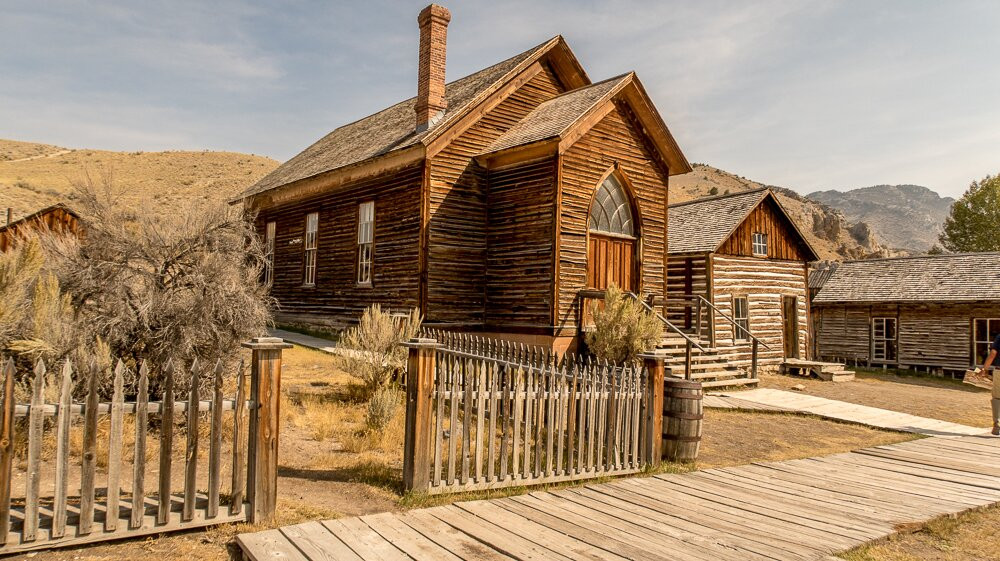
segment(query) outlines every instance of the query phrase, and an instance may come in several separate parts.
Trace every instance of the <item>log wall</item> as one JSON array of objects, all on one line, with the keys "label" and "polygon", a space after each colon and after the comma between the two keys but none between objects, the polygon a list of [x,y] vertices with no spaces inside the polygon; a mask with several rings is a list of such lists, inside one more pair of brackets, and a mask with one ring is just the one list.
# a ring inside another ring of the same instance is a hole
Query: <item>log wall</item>
[{"label": "log wall", "polygon": [[808,357],[809,341],[809,331],[806,266],[804,262],[719,255],[713,255],[712,291],[714,304],[721,312],[715,319],[717,346],[737,346],[738,359],[750,360],[751,342],[734,340],[734,326],[720,314],[732,315],[733,296],[746,296],[748,300],[750,331],[764,343],[771,347],[770,351],[761,346],[759,356],[761,364],[778,364],[783,357],[783,327],[782,296],[796,296],[798,301],[799,351],[801,358]]},{"label": "log wall", "polygon": [[822,359],[866,363],[871,362],[871,318],[876,317],[897,317],[898,337],[897,341],[898,361],[889,366],[942,368],[954,370],[964,370],[972,364],[973,319],[999,317],[997,302],[974,303],[911,303],[870,305],[866,304],[821,304],[813,306],[813,316],[817,353]]},{"label": "log wall", "polygon": [[[279,303],[278,319],[282,321],[300,321],[341,327],[357,319],[364,308],[374,302],[393,309],[409,309],[418,306],[419,284],[420,196],[423,165],[414,165],[391,173],[342,186],[317,196],[262,210],[257,217],[258,234],[263,238],[267,221],[276,221],[276,234],[272,294]],[[356,282],[358,205],[367,200],[375,200],[375,225],[373,279],[372,286],[358,286]],[[303,286],[303,247],[306,214],[319,212],[316,284],[310,287]]]},{"label": "log wall", "polygon": [[702,253],[695,254],[669,254],[667,261],[667,301],[665,306],[667,318],[676,325],[683,327],[687,325],[687,318],[689,314],[686,307],[691,301],[680,297],[684,295],[700,295],[710,300],[709,289],[706,272],[706,254]]},{"label": "log wall", "polygon": [[563,88],[553,71],[546,64],[541,72],[484,115],[472,126],[430,160],[429,216],[427,250],[427,292],[425,314],[428,322],[481,327],[485,323],[486,287],[487,228],[489,199],[487,172],[472,159],[498,137],[541,103],[561,93]]},{"label": "log wall", "polygon": [[639,262],[639,292],[664,297],[664,277],[666,213],[668,178],[666,171],[658,162],[629,109],[620,104],[562,155],[561,173],[562,181],[559,236],[558,287],[558,327],[565,332],[575,331],[577,326],[577,293],[586,287],[587,275],[589,209],[594,194],[600,182],[611,167],[617,164],[625,176],[638,211],[637,220],[641,242],[637,258]]},{"label": "log wall", "polygon": [[64,208],[55,207],[24,220],[13,223],[0,229],[0,252],[5,252],[13,246],[19,238],[23,237],[36,230],[48,230],[56,234],[78,235],[81,231],[78,217]]}]

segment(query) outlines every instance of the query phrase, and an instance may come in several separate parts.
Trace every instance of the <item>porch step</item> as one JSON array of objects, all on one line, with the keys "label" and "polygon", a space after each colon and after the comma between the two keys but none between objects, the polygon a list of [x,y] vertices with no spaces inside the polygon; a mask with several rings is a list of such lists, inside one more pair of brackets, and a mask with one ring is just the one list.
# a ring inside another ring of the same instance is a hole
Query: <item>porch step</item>
[{"label": "porch step", "polygon": [[855,376],[854,371],[847,369],[842,363],[835,363],[803,360],[799,359],[786,359],[781,366],[782,372],[788,374],[808,376],[815,374],[821,380],[838,382],[854,380]]},{"label": "porch step", "polygon": [[704,388],[710,388],[748,386],[756,386],[759,382],[759,380],[755,378],[745,377],[735,378],[715,380],[703,381],[701,386]]}]

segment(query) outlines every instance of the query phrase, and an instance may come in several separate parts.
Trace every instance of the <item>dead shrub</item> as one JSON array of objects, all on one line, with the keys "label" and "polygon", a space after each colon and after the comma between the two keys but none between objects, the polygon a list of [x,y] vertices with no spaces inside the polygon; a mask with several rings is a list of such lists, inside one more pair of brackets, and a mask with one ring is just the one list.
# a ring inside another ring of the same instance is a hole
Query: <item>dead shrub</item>
[{"label": "dead shrub", "polygon": [[608,287],[602,307],[596,304],[591,308],[594,321],[594,329],[586,334],[586,342],[591,353],[601,359],[616,364],[632,364],[637,362],[640,354],[654,348],[660,343],[662,336],[662,326],[657,318],[647,312],[641,304],[628,297],[614,284]]},{"label": "dead shrub", "polygon": [[419,313],[414,309],[407,318],[396,320],[388,313],[383,311],[380,305],[374,304],[364,311],[358,325],[346,331],[339,345],[343,352],[340,362],[342,368],[360,382],[360,397],[364,400],[370,399],[378,389],[388,384],[394,373],[402,371],[405,367],[407,350],[399,344],[417,336],[422,320]]}]

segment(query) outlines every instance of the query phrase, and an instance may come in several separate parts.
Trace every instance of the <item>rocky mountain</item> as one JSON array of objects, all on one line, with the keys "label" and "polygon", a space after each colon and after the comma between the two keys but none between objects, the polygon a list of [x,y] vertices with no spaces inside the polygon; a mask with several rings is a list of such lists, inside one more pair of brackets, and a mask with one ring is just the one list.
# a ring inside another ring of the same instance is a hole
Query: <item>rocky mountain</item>
[{"label": "rocky mountain", "polygon": [[866,222],[849,220],[842,212],[819,202],[806,198],[787,188],[767,185],[703,164],[694,164],[692,173],[671,177],[671,203],[679,202],[712,195],[731,193],[769,187],[776,193],[783,206],[806,236],[822,260],[855,259],[892,256],[896,254],[882,246],[873,230]]},{"label": "rocky mountain", "polygon": [[808,194],[808,198],[839,210],[850,220],[869,224],[882,242],[891,247],[916,252],[924,252],[936,244],[944,221],[955,199],[948,197],[942,197],[930,189],[915,185],[879,185],[845,191],[826,190]]}]

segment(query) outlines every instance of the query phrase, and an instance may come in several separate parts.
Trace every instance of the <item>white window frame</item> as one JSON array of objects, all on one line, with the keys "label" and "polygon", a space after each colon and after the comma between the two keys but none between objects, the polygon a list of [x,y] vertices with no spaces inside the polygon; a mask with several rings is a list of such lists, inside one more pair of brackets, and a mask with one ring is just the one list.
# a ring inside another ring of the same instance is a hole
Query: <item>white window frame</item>
[{"label": "white window frame", "polygon": [[[871,329],[872,353],[872,361],[879,363],[894,363],[898,361],[898,318],[890,316],[879,316],[872,318]],[[886,335],[889,333],[888,325],[892,325],[891,336]],[[893,356],[889,356],[889,350],[891,346]],[[881,329],[881,335],[878,334]]]},{"label": "white window frame", "polygon": [[265,260],[264,269],[264,284],[269,287],[273,285],[274,271],[274,266],[276,239],[276,221],[268,221],[265,226],[264,255]]},{"label": "white window frame", "polygon": [[[973,342],[973,365],[977,366],[981,366],[986,356],[988,356],[993,339],[990,335],[996,332],[1000,332],[1000,318],[979,317],[973,319],[971,338]],[[983,340],[978,337],[977,324],[982,321],[986,321],[986,336],[988,340]],[[984,352],[980,353],[979,350],[982,345]],[[991,329],[991,324],[996,326],[995,329]]]},{"label": "white window frame", "polygon": [[752,254],[755,256],[762,256],[766,257],[768,254],[768,234],[763,232],[752,232]]},{"label": "white window frame", "polygon": [[362,286],[372,286],[374,258],[375,214],[375,203],[373,200],[360,203],[358,209],[357,285]]},{"label": "white window frame", "polygon": [[305,232],[303,244],[303,259],[304,263],[303,274],[303,286],[315,287],[316,277],[318,246],[318,212],[314,212],[306,215],[305,222]]},{"label": "white window frame", "polygon": [[[733,341],[750,341],[749,331],[750,327],[749,322],[750,313],[749,312],[749,297],[746,295],[734,295],[732,298],[732,314],[733,320],[736,325],[733,326]],[[738,304],[739,300],[744,303],[742,311]],[[739,329],[737,325],[744,328],[746,331]]]}]

